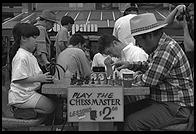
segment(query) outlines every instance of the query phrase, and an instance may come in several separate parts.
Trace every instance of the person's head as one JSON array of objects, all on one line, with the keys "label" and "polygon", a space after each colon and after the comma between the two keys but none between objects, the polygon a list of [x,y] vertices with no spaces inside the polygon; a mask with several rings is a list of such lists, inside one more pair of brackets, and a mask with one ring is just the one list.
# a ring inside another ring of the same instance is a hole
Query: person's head
[{"label": "person's head", "polygon": [[137,5],[133,5],[135,6],[131,5],[131,7],[130,7],[126,9],[125,10],[123,14],[123,16],[130,14],[138,14],[139,12]]},{"label": "person's head", "polygon": [[105,34],[101,36],[98,40],[98,51],[102,54],[111,55],[109,56],[120,58],[121,56],[121,52],[122,50],[126,45],[119,41],[115,36],[107,34]]},{"label": "person's head", "polygon": [[15,44],[14,45],[19,48],[19,46],[24,48],[30,52],[32,52],[36,49],[35,48],[36,37],[39,36],[40,32],[38,28],[35,26],[31,24],[27,23],[17,23],[14,27],[12,32],[13,34]]},{"label": "person's head", "polygon": [[151,54],[156,48],[160,39],[160,38],[162,34],[163,33],[162,28],[166,26],[167,24],[158,23],[156,19],[154,14],[152,13],[143,13],[145,14],[141,14],[134,17],[130,20],[130,24],[132,36],[136,39],[137,44],[142,48],[144,49],[144,50],[147,54]]},{"label": "person's head", "polygon": [[71,36],[69,43],[71,45],[79,48],[83,48],[81,47],[84,46],[86,42],[85,43],[85,38],[81,35],[83,34],[77,33],[75,33],[75,34]]},{"label": "person's head", "polygon": [[40,16],[40,21],[42,21],[45,25],[46,29],[49,30],[54,26],[54,23],[58,23],[56,21],[56,17],[55,12],[54,12],[50,10],[43,10],[41,15]]},{"label": "person's head", "polygon": [[68,26],[68,31],[71,31],[72,26],[74,23],[74,19],[70,16],[63,16],[61,20],[61,25],[64,26]]}]

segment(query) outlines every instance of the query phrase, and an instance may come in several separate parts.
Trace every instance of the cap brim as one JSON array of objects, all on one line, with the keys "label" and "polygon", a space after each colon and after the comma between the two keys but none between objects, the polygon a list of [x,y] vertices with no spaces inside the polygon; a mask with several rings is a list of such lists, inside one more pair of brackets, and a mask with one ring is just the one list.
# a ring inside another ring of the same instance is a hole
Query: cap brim
[{"label": "cap brim", "polygon": [[164,24],[162,24],[158,26],[151,29],[146,30],[134,33],[132,33],[132,37],[133,36],[139,35],[151,32],[157,30],[166,26],[167,25],[169,24],[166,23]]}]

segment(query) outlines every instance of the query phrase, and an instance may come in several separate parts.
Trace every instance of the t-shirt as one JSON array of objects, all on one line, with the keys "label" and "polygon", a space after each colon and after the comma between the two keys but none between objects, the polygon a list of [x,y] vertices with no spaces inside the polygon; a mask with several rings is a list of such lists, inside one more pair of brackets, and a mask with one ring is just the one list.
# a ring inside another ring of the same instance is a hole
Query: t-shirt
[{"label": "t-shirt", "polygon": [[148,57],[148,54],[141,48],[132,44],[131,42],[130,44],[125,47],[121,53],[122,57],[122,60],[127,61],[131,62],[130,63],[134,61],[147,61]]},{"label": "t-shirt", "polygon": [[[94,55],[92,63],[92,67],[105,67],[105,70],[107,70],[107,68],[104,63],[104,61],[107,57],[108,56],[100,53],[98,53]],[[112,59],[114,62],[117,61],[117,58],[113,57],[112,58]]]},{"label": "t-shirt", "polygon": [[68,42],[66,43],[68,44],[70,38],[70,34],[69,36],[67,28],[63,27],[58,31],[58,32],[55,39],[55,44],[54,45],[56,49],[56,58],[58,56],[61,51],[60,46],[61,45],[65,46],[64,45],[64,42]]},{"label": "t-shirt", "polygon": [[135,14],[128,14],[128,15],[120,17],[117,21],[116,19],[115,25],[114,23],[113,35],[117,38],[123,43],[127,44],[128,46],[131,42],[132,43],[135,45],[135,40],[131,34],[130,19],[134,17],[135,16],[137,15]]},{"label": "t-shirt", "polygon": [[[91,73],[90,64],[86,56],[85,55],[84,51],[82,49],[69,47],[67,48],[60,53],[57,59],[57,64],[61,65],[66,71],[67,73],[67,71],[73,73],[71,74],[75,74],[77,71],[77,75],[78,77],[80,73],[83,77],[90,76]],[[61,69],[59,69],[60,79],[65,77],[63,76],[65,76],[63,70]]]},{"label": "t-shirt", "polygon": [[22,48],[19,48],[19,49],[14,57],[12,61],[12,76],[11,81],[8,98],[9,104],[23,103],[29,100],[30,97],[36,92],[35,90],[39,89],[41,84],[40,82],[29,83],[25,83],[17,84],[19,83],[14,83],[15,80],[19,80],[27,78],[31,76],[35,76],[41,73],[43,73],[42,72],[38,64],[37,60],[33,54]]}]

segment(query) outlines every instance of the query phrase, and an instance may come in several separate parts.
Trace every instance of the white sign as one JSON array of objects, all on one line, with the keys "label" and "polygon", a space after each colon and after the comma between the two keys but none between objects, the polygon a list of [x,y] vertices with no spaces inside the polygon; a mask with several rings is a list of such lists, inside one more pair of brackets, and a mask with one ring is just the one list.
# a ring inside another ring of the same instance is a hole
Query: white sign
[{"label": "white sign", "polygon": [[68,118],[68,122],[105,122],[122,121],[124,120],[123,115],[124,117],[123,104],[123,91],[122,87],[104,86],[98,85],[96,86],[81,86],[69,87],[68,90]]}]

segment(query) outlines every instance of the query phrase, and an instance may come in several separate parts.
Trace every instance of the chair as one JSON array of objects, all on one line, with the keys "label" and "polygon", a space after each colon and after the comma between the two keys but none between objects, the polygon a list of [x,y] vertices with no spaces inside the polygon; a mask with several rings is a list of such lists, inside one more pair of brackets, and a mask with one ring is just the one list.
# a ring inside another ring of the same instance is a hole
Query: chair
[{"label": "chair", "polygon": [[8,101],[8,89],[7,89],[4,87],[2,87],[2,131],[5,130],[24,130],[28,131],[30,127],[38,126],[43,122],[45,118],[41,117],[34,119],[26,120],[22,119],[18,119],[14,118],[13,114],[10,110],[10,107],[7,105]]}]

